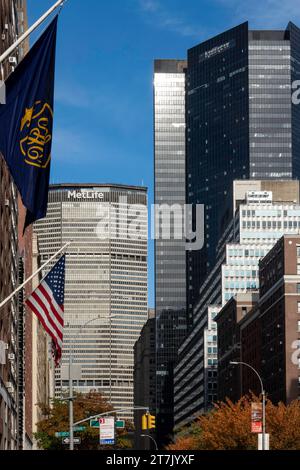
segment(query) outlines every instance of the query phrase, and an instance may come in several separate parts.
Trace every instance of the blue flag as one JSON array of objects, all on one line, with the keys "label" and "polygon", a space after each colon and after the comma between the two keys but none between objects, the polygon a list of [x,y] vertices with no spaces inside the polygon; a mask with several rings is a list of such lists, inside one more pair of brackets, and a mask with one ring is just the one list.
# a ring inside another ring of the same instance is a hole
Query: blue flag
[{"label": "blue flag", "polygon": [[53,121],[54,81],[55,67],[55,55],[57,24],[57,15],[6,81],[6,104],[0,104],[0,150],[6,162],[12,177],[20,193],[23,203],[27,210],[24,229],[36,220],[45,217],[47,209],[50,169]]}]

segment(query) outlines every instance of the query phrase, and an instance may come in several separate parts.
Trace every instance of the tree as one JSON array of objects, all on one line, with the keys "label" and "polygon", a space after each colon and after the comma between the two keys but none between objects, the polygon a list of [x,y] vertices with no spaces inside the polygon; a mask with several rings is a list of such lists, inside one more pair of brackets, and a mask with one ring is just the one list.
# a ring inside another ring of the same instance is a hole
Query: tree
[{"label": "tree", "polygon": [[[69,414],[68,401],[55,399],[51,402],[51,406],[43,404],[38,404],[44,417],[42,420],[37,423],[37,431],[35,437],[40,448],[48,450],[68,450],[67,446],[62,444],[62,439],[55,437],[55,433],[59,431],[69,431]],[[91,392],[87,394],[77,394],[74,399],[74,423],[91,416],[107,412],[113,410],[104,397],[99,393]],[[88,421],[82,424],[87,428],[82,432],[74,434],[81,438],[81,444],[75,447],[76,449],[83,450],[87,450],[100,449],[99,438],[99,429],[90,427]],[[126,422],[126,430],[118,430],[117,437],[117,448],[127,448],[131,446],[129,439],[127,437],[127,432],[131,430],[132,426],[130,422]]]},{"label": "tree", "polygon": [[[168,446],[168,450],[252,450],[257,449],[257,434],[251,433],[251,402],[261,400],[257,397],[253,395],[242,397],[237,403],[233,403],[228,399],[224,402],[217,403],[212,411],[206,414],[199,416],[191,426],[184,428],[177,433],[175,443]],[[283,450],[296,450],[300,448],[300,402],[297,400],[286,406],[282,402],[275,406],[271,401],[267,400],[266,407],[266,430],[270,435],[270,449]]]}]

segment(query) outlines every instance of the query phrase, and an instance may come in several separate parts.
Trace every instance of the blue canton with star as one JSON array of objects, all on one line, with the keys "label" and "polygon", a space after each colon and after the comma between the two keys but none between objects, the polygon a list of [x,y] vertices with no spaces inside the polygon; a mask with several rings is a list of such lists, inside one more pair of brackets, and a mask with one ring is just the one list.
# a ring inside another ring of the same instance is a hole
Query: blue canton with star
[{"label": "blue canton with star", "polygon": [[54,266],[45,278],[44,280],[48,285],[52,292],[53,292],[54,298],[58,305],[62,306],[64,303],[64,298],[65,276],[65,256],[64,254]]}]

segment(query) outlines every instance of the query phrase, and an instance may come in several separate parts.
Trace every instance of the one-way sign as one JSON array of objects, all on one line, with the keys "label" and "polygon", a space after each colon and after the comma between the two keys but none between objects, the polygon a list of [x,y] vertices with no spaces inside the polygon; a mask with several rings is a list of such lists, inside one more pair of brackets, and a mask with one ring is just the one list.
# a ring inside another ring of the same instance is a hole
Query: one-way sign
[{"label": "one-way sign", "polygon": [[[70,438],[68,437],[62,439],[62,444],[69,445],[70,443]],[[77,437],[74,437],[73,442],[74,440],[74,445],[77,445],[81,443],[81,438]]]}]

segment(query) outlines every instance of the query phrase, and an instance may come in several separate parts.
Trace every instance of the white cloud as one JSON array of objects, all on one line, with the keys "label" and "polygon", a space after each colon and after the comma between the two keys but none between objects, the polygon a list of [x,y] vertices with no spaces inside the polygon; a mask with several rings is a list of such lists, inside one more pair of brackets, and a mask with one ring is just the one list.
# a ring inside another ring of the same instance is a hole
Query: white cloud
[{"label": "white cloud", "polygon": [[193,37],[197,37],[198,39],[203,36],[204,30],[198,26],[189,22],[184,18],[176,14],[176,15],[167,9],[162,3],[157,0],[138,0],[140,11],[144,14],[145,20],[152,24],[160,29],[164,29],[182,36]]},{"label": "white cloud", "polygon": [[59,82],[58,83],[55,90],[55,100],[59,103],[63,105],[79,108],[88,108],[91,106],[92,102],[90,94],[87,89],[75,83],[70,83],[66,84]]},{"label": "white cloud", "polygon": [[233,22],[237,24],[242,21],[248,20],[250,29],[252,28],[275,29],[275,28],[284,29],[289,21],[293,21],[296,22],[300,20],[300,15],[299,0],[252,0],[251,2],[238,0],[215,0],[215,2],[232,11]]}]

